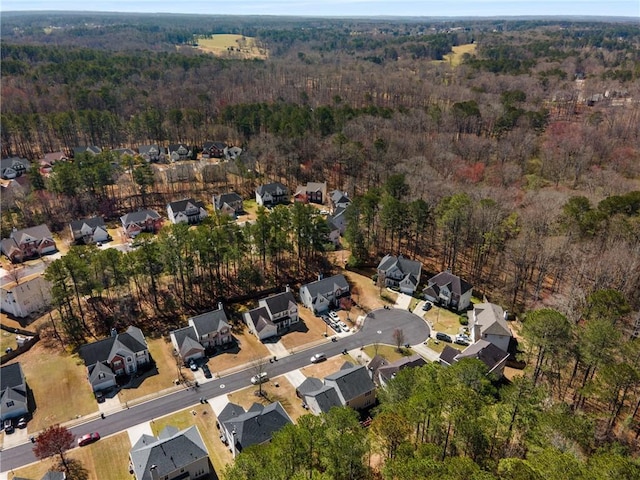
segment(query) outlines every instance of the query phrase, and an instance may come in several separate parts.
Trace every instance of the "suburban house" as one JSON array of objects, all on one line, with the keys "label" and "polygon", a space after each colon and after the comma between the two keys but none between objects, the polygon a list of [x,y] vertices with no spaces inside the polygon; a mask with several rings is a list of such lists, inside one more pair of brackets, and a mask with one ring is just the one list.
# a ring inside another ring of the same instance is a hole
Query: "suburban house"
[{"label": "suburban house", "polygon": [[327,186],[326,182],[319,183],[317,182],[310,182],[303,186],[299,186],[293,196],[295,201],[306,203],[324,204],[327,196]]},{"label": "suburban house", "polygon": [[243,200],[241,196],[234,192],[230,192],[219,195],[213,195],[213,204],[216,211],[235,218],[240,214],[244,213]]},{"label": "suburban house", "polygon": [[147,162],[151,163],[155,163],[160,162],[165,160],[165,151],[164,147],[161,147],[156,144],[151,145],[142,145],[138,147],[138,151],[140,156]]},{"label": "suburban house", "polygon": [[473,305],[473,314],[469,320],[469,327],[473,342],[483,339],[488,341],[498,347],[503,351],[508,352],[512,334],[507,323],[504,310],[498,305],[487,302]]},{"label": "suburban house", "polygon": [[175,224],[180,223],[195,224],[199,223],[208,215],[203,202],[194,200],[193,198],[189,198],[169,203],[167,206],[167,211],[170,221]]},{"label": "suburban house", "polygon": [[165,427],[157,437],[143,434],[130,450],[130,469],[134,475],[136,480],[182,480],[208,477],[212,469],[208,451],[197,427],[194,425],[180,431],[172,426]]},{"label": "suburban house", "polygon": [[331,220],[327,219],[327,223],[329,227],[329,232],[327,236],[327,239],[337,247],[340,243],[340,238],[341,234],[340,230]]},{"label": "suburban house", "polygon": [[344,234],[348,224],[348,220],[346,214],[346,207],[341,206],[334,209],[332,214],[327,217],[327,221],[339,230],[340,235]]},{"label": "suburban house", "polygon": [[428,285],[423,291],[425,299],[440,305],[462,312],[467,310],[471,303],[472,289],[471,285],[454,274],[447,270],[436,275],[428,280]]},{"label": "suburban house", "polygon": [[227,146],[224,142],[213,142],[209,141],[204,143],[202,151],[202,158],[220,158],[224,157],[224,153]]},{"label": "suburban house", "polygon": [[161,229],[164,220],[162,218],[155,210],[141,210],[140,211],[132,212],[125,215],[120,218],[125,234],[129,238],[134,238],[139,234],[144,232],[149,233],[156,233]]},{"label": "suburban house", "polygon": [[128,156],[133,158],[133,157],[137,156],[137,153],[133,150],[129,148],[117,148],[112,150],[112,152],[116,154],[119,157]]},{"label": "suburban house", "polygon": [[287,188],[282,184],[278,182],[268,184],[259,186],[256,190],[256,201],[258,205],[268,207],[280,204],[289,204],[289,196]]},{"label": "suburban house", "polygon": [[50,304],[52,299],[51,294],[51,285],[40,273],[30,278],[19,279],[19,283],[14,282],[0,286],[1,304],[1,311],[18,318],[24,318],[36,312],[41,312],[47,308]]},{"label": "suburban house", "polygon": [[348,198],[348,193],[338,190],[334,190],[329,193],[329,197],[331,210],[334,212],[339,208],[345,209],[352,201]]},{"label": "suburban house", "polygon": [[169,160],[172,162],[186,160],[190,159],[192,156],[192,152],[187,145],[180,143],[178,144],[173,144],[169,145],[168,150]]},{"label": "suburban house", "polygon": [[22,369],[20,363],[14,363],[0,368],[0,421],[20,417],[29,413],[28,404],[28,390]]},{"label": "suburban house", "polygon": [[298,323],[299,319],[298,312],[298,306],[292,292],[287,287],[286,291],[260,300],[257,308],[251,310],[243,314],[245,322],[248,326],[251,332],[255,334],[261,341],[274,336],[280,335],[289,329],[291,325]]},{"label": "suburban house", "polygon": [[410,356],[402,358],[394,362],[389,363],[387,360],[379,356],[375,356],[371,361],[367,367],[371,373],[373,381],[382,388],[385,388],[389,382],[394,378],[399,371],[408,368],[417,368],[425,365],[428,363],[419,355],[415,354]]},{"label": "suburban house", "polygon": [[217,309],[188,319],[188,326],[174,331],[170,332],[170,336],[174,349],[185,363],[204,357],[207,351],[216,347],[222,346],[232,341],[233,339],[226,314],[221,304],[219,304]]},{"label": "suburban house", "polygon": [[39,169],[41,174],[47,176],[53,171],[53,167],[56,163],[68,160],[67,156],[64,152],[58,151],[60,152],[53,152],[45,154],[43,158],[39,160]]},{"label": "suburban house", "polygon": [[0,160],[0,176],[2,179],[6,179],[10,180],[20,176],[27,172],[30,167],[30,162],[25,159],[17,157],[11,157],[9,158],[5,158]]},{"label": "suburban house", "polygon": [[231,146],[229,147],[225,147],[224,152],[224,157],[227,161],[231,160],[235,160],[239,158],[242,153],[242,148],[235,146]]},{"label": "suburban house", "polygon": [[300,298],[302,303],[314,313],[321,313],[327,310],[331,307],[339,307],[340,298],[350,296],[350,287],[345,277],[341,274],[330,277],[324,278],[308,284],[304,285],[300,288]]},{"label": "suburban house", "polygon": [[378,275],[384,282],[385,286],[390,287],[399,288],[400,291],[409,295],[413,295],[420,281],[421,270],[422,266],[421,263],[404,257],[402,255],[396,256],[387,254],[380,262],[377,268]]},{"label": "suburban house", "polygon": [[94,217],[92,218],[72,221],[70,224],[71,235],[75,243],[88,245],[89,244],[100,242],[105,242],[111,240],[109,233],[102,217]]},{"label": "suburban house", "polygon": [[82,154],[96,155],[102,152],[102,150],[100,147],[91,145],[93,146],[84,146],[74,147],[73,149],[73,153],[72,157],[75,157]]},{"label": "suburban house", "polygon": [[84,345],[79,350],[79,355],[83,360],[88,369],[88,379],[94,391],[104,390],[116,386],[116,377],[122,375],[133,375],[141,368],[149,364],[151,359],[145,337],[139,328],[130,325],[125,333],[117,334],[114,329],[110,337],[96,342]]},{"label": "suburban house", "polygon": [[445,366],[449,366],[456,362],[466,358],[475,358],[483,362],[488,367],[488,374],[493,374],[500,378],[503,374],[504,368],[509,357],[508,353],[488,341],[482,339],[465,348],[462,352],[454,348],[447,345],[441,353],[438,361]]},{"label": "suburban house", "polygon": [[324,382],[312,377],[305,380],[297,389],[297,393],[314,414],[327,413],[333,406],[348,406],[357,410],[372,406],[375,402],[375,386],[365,366],[355,366],[347,362],[340,370],[325,377]]},{"label": "suburban house", "polygon": [[239,405],[228,403],[220,413],[217,420],[221,433],[221,439],[227,443],[234,457],[244,449],[253,445],[260,445],[270,441],[274,433],[293,422],[279,402],[275,402],[265,406],[255,403],[246,411]]},{"label": "suburban house", "polygon": [[20,230],[13,230],[8,239],[2,239],[1,244],[2,253],[13,262],[21,262],[26,259],[39,257],[43,255],[57,251],[57,247],[49,228],[43,224],[41,225]]}]

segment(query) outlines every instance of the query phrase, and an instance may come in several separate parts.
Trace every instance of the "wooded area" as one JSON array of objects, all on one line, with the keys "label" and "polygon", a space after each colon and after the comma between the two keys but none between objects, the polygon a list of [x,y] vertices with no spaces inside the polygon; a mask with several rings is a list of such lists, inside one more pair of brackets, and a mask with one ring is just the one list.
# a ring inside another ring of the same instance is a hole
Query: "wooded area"
[{"label": "wooded area", "polygon": [[[112,222],[138,207],[164,209],[166,202],[190,196],[209,202],[212,194],[234,190],[250,198],[258,185],[278,180],[291,188],[310,181],[324,181],[352,197],[345,237],[351,267],[376,264],[383,254],[400,253],[420,261],[430,274],[448,268],[473,284],[475,293],[522,315],[528,375],[498,390],[486,380],[480,366],[461,362],[447,371],[432,365],[393,383],[368,434],[349,418],[325,418],[286,429],[265,451],[241,455],[229,478],[293,478],[364,478],[370,474],[369,453],[385,456],[381,478],[636,478],[640,425],[640,358],[637,339],[640,297],[640,30],[634,23],[534,20],[411,21],[196,17],[66,14],[45,17],[13,13],[2,17],[2,157],[23,156],[34,163],[28,191],[2,195],[2,233],[44,222],[57,232],[81,216],[99,215]],[[178,325],[180,319],[218,301],[238,298],[260,289],[302,282],[332,270],[324,240],[328,226],[309,206],[259,211],[256,223],[245,227],[214,217],[194,229],[179,225],[164,229],[156,240],[141,235],[132,253],[77,246],[47,269],[59,315],[53,319],[54,335],[70,346],[136,319],[164,332]],[[243,147],[241,159],[212,167],[193,160],[162,166],[113,152],[118,148],[184,142],[197,152],[208,139]],[[266,60],[229,60],[188,49],[197,34],[230,33],[252,36],[270,54]],[[42,155],[83,145],[100,145],[103,153],[56,164],[48,177],[36,167]],[[457,45],[475,44],[457,66],[441,60]],[[321,423],[325,436],[317,451],[312,440]],[[326,459],[321,448],[345,455]]]}]

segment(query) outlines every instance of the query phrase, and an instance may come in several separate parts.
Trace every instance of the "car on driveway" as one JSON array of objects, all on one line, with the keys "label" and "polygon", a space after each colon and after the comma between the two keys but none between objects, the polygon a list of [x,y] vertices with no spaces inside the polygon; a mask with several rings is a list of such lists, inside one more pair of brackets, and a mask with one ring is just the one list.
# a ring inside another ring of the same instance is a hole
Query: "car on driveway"
[{"label": "car on driveway", "polygon": [[310,358],[311,363],[318,363],[323,361],[326,360],[326,357],[324,353],[318,353],[314,355]]},{"label": "car on driveway", "polygon": [[436,335],[436,339],[450,343],[454,342],[451,336],[445,333],[441,332],[437,332]]},{"label": "car on driveway", "polygon": [[205,378],[212,378],[212,374],[208,366],[208,365],[205,364],[201,367],[204,374]]},{"label": "car on driveway", "polygon": [[22,429],[26,428],[27,426],[27,418],[25,417],[21,417],[18,421],[16,425],[17,428]]},{"label": "car on driveway", "polygon": [[79,447],[88,445],[97,441],[101,438],[98,432],[93,432],[95,433],[86,434],[79,438],[77,442]]},{"label": "car on driveway", "polygon": [[349,328],[347,324],[345,322],[341,321],[337,322],[339,327],[341,328],[343,332],[349,332]]},{"label": "car on driveway", "polygon": [[428,301],[422,306],[422,310],[425,311],[429,311],[433,306],[434,305],[430,302]]},{"label": "car on driveway", "polygon": [[192,371],[197,371],[198,369],[198,365],[194,362],[196,361],[191,360],[189,364],[189,366]]},{"label": "car on driveway", "polygon": [[465,346],[467,346],[471,344],[471,339],[465,335],[456,335],[455,340],[454,338],[454,343]]},{"label": "car on driveway", "polygon": [[5,421],[4,419],[3,425],[5,434],[10,434],[14,432],[15,430],[13,423],[11,419],[6,419]]},{"label": "car on driveway", "polygon": [[329,311],[329,317],[335,322],[337,322],[341,320],[335,311]]},{"label": "car on driveway", "polygon": [[258,374],[253,376],[250,380],[253,385],[256,385],[267,382],[269,380],[267,372],[262,372]]}]

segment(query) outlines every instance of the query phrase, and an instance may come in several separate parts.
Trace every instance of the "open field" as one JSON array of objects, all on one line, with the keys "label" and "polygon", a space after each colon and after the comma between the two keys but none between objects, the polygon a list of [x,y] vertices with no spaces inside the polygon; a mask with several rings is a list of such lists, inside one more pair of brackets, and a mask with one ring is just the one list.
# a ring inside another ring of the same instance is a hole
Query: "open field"
[{"label": "open field", "polygon": [[151,426],[153,432],[156,437],[166,426],[172,426],[181,430],[196,425],[209,453],[210,459],[215,470],[219,477],[223,470],[225,465],[232,461],[232,457],[231,453],[228,449],[219,439],[219,435],[216,425],[216,418],[211,408],[208,404],[196,405],[193,409],[186,409],[152,421]]},{"label": "open field", "polygon": [[[40,342],[19,357],[27,383],[33,392],[36,405],[32,420],[29,424],[29,431],[37,431],[55,423],[62,423],[97,411],[98,407],[89,384],[86,378],[86,370],[80,358],[76,355],[71,355],[47,348]],[[51,401],[46,399],[64,399],[64,401]]]},{"label": "open field", "polygon": [[453,67],[457,67],[462,62],[462,58],[465,53],[474,54],[477,46],[474,42],[474,44],[465,44],[452,47],[453,53],[445,55],[443,60],[439,61],[435,61],[434,63],[449,63]]},{"label": "open field", "polygon": [[257,44],[255,38],[232,34],[215,34],[207,38],[201,37],[197,38],[198,44],[198,49],[204,52],[213,54],[217,56],[225,57],[249,59],[264,59],[268,57],[268,51],[264,48],[260,48]]},{"label": "open field", "polygon": [[[377,355],[378,355],[384,358],[389,362],[392,363],[405,357],[413,355],[415,352],[409,348],[405,348],[403,347],[401,352],[398,352],[395,346],[385,345],[377,345]],[[373,359],[376,354],[376,346],[371,345],[364,348],[364,353]]]},{"label": "open field", "polygon": [[[87,478],[97,478],[101,480],[130,480],[131,476],[128,470],[128,456],[131,445],[127,433],[123,432],[103,439],[91,445],[69,451],[67,455],[69,459],[79,462],[79,467],[87,472]],[[14,471],[16,477],[37,479],[42,477],[49,470],[57,465],[57,459],[48,459]]]}]

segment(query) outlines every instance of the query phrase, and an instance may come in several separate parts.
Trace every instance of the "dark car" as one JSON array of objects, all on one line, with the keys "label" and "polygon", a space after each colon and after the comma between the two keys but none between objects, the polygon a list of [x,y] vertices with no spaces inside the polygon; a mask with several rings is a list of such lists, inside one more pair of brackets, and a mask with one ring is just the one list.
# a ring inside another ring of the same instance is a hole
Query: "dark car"
[{"label": "dark car", "polygon": [[436,335],[436,339],[439,340],[451,343],[453,342],[453,340],[451,336],[445,333],[441,332],[437,332]]},{"label": "dark car", "polygon": [[99,391],[95,393],[95,396],[98,403],[102,403],[105,401],[105,397],[103,392]]},{"label": "dark car", "polygon": [[208,366],[209,365],[203,364],[202,367],[201,367],[204,374],[205,378],[212,378],[212,374]]},{"label": "dark car", "polygon": [[5,434],[10,434],[14,432],[15,430],[13,423],[11,419],[6,419],[3,424]]},{"label": "dark car", "polygon": [[433,306],[434,305],[430,302],[428,301],[422,306],[422,310],[425,311],[429,311]]}]

